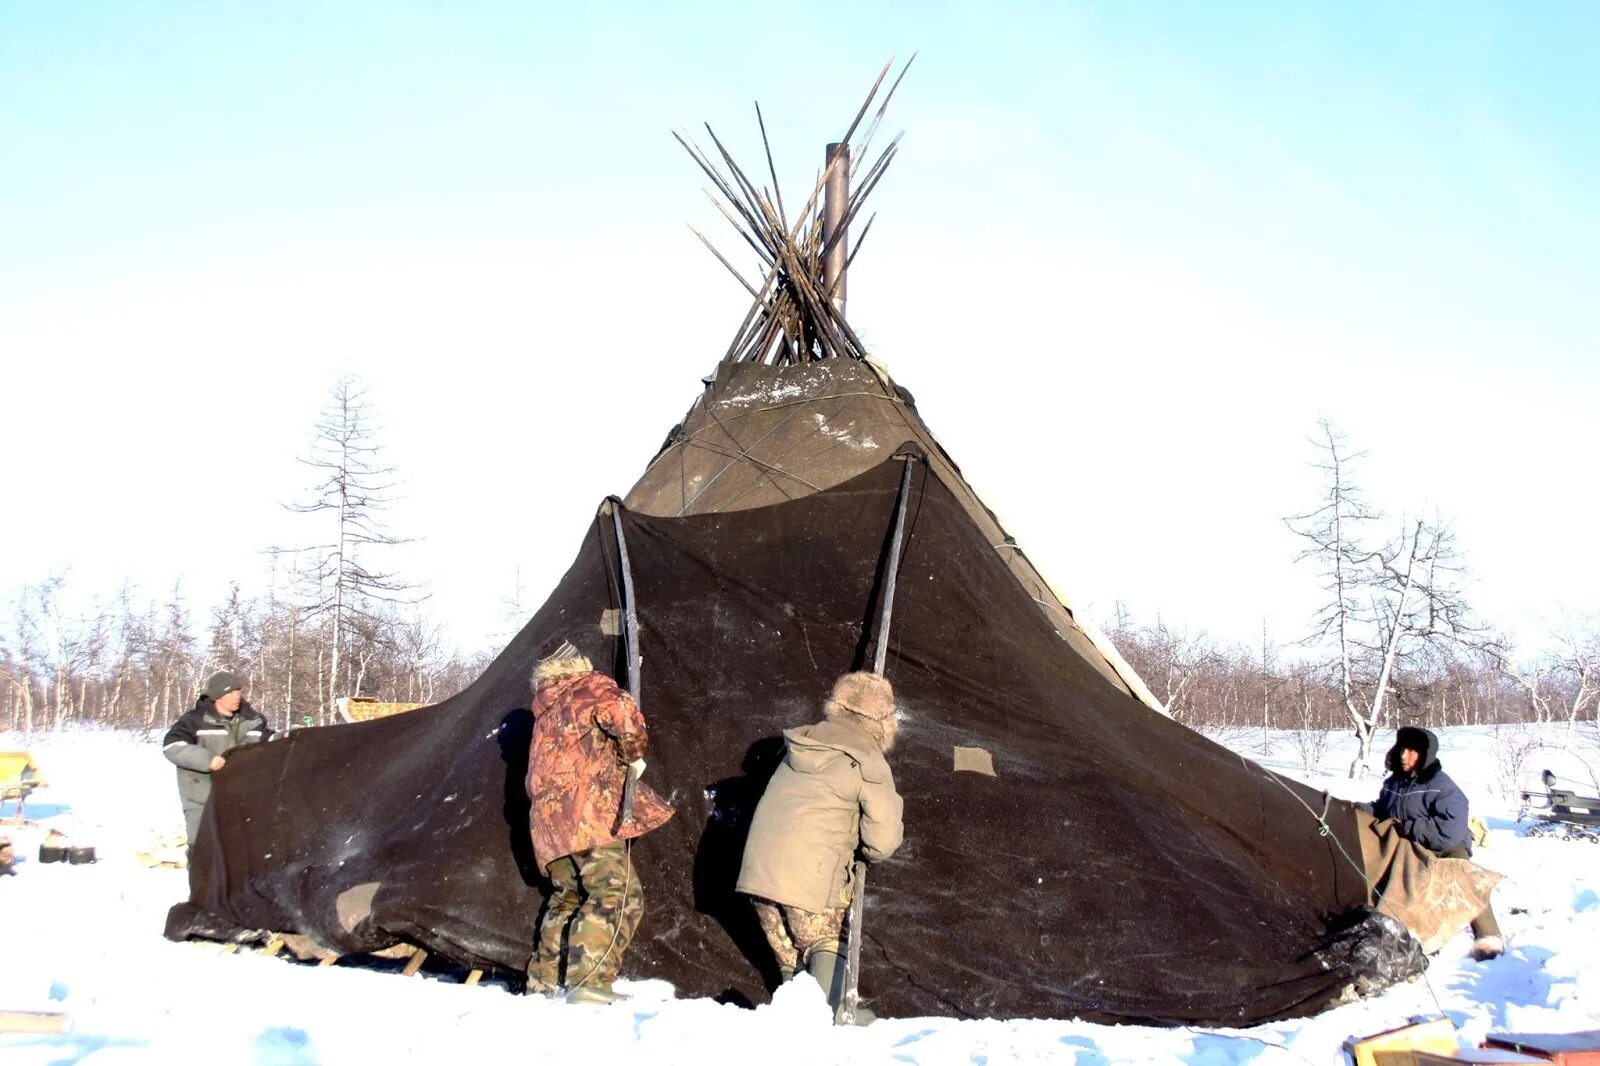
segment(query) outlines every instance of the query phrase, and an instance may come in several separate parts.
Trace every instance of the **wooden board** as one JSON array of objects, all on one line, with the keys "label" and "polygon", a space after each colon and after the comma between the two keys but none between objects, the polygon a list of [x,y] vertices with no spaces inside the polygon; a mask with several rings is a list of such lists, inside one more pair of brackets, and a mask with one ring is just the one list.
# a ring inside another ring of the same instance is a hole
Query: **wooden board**
[{"label": "wooden board", "polygon": [[1360,1038],[1351,1038],[1345,1041],[1344,1048],[1355,1066],[1412,1066],[1417,1061],[1413,1053],[1420,1051],[1446,1053],[1458,1050],[1459,1042],[1454,1024],[1445,1016]]},{"label": "wooden board", "polygon": [[70,1021],[65,1013],[57,1012],[45,1012],[0,1010],[0,1033],[55,1033],[66,1032],[70,1027]]}]

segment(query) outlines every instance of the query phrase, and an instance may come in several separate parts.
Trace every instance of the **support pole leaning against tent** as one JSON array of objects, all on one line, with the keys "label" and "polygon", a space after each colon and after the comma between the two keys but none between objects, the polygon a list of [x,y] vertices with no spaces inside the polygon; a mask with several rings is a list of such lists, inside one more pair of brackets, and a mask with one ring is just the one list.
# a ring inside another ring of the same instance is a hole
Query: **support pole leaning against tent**
[{"label": "support pole leaning against tent", "polygon": [[[894,523],[886,569],[873,669],[874,675],[883,676],[886,661],[894,596],[903,540],[904,525],[913,465],[917,460],[916,455],[903,456],[904,466],[896,504]],[[845,983],[835,1020],[837,1024],[854,1024],[858,1002],[866,872],[866,862],[855,860],[853,873],[854,888],[849,911]]]},{"label": "support pole leaning against tent", "polygon": [[[612,518],[618,552],[623,601],[624,641],[627,666],[628,690],[636,705],[640,703],[642,658],[639,647],[637,611],[629,557],[621,519],[621,500],[614,496],[607,499],[606,506]],[[636,778],[630,769],[625,769],[624,788],[619,811],[621,825],[630,825],[633,820],[633,809],[636,792]]]}]

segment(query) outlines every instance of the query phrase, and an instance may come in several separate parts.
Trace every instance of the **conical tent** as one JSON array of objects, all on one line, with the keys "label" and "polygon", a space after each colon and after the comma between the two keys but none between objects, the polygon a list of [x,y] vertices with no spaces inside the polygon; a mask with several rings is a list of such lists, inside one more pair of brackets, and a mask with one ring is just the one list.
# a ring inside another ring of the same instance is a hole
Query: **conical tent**
[{"label": "conical tent", "polygon": [[[1367,885],[1344,853],[1360,855],[1353,808],[1272,775],[1143,706],[1066,646],[930,463],[916,462],[887,669],[906,715],[892,763],[906,806],[907,845],[874,875],[865,939],[863,993],[882,1013],[1248,1023],[1313,1009],[1407,952],[1408,941],[1371,922],[1354,938],[1337,934],[1363,917]],[[175,909],[169,933],[232,936],[254,929],[305,933],[337,952],[367,952],[406,940],[472,966],[518,971],[525,966],[544,886],[529,853],[525,796],[529,677],[537,650],[559,635],[619,669],[617,548],[610,518],[600,518],[552,598],[471,688],[435,707],[370,723],[302,731],[279,743],[239,752],[218,780],[191,876],[191,902]],[[645,928],[626,958],[624,976],[666,977],[681,993],[758,1001],[775,975],[747,904],[732,892],[749,816],[781,751],[780,729],[814,719],[832,677],[863,660],[903,461],[891,457],[852,479],[792,501],[720,514],[667,519],[620,511],[636,589],[644,657],[642,700],[652,727],[651,779],[679,814],[635,846],[648,901]],[[980,749],[994,772],[958,770],[959,749]]]},{"label": "conical tent", "polygon": [[[217,780],[194,852],[190,900],[172,909],[167,935],[246,939],[296,932],[342,954],[412,943],[471,967],[522,972],[547,886],[532,859],[524,781],[530,732],[530,677],[538,651],[561,637],[624,678],[621,549],[626,546],[642,651],[641,702],[651,728],[650,783],[678,809],[671,822],[634,844],[647,910],[622,976],[667,978],[681,994],[759,1003],[778,976],[748,903],[733,891],[750,815],[782,751],[781,730],[815,720],[834,677],[864,664],[880,639],[904,719],[891,763],[905,806],[906,844],[873,874],[864,927],[862,994],[881,1013],[1247,1024],[1318,1009],[1355,984],[1388,981],[1417,967],[1415,944],[1399,926],[1370,912],[1355,808],[1268,772],[1160,714],[1136,677],[1041,578],[923,424],[908,394],[865,358],[821,280],[830,240],[759,202],[771,268],[727,357],[626,500],[607,502],[551,598],[469,689],[435,706],[373,722],[298,731],[281,742],[237,751]],[[904,534],[888,631],[879,633],[892,527],[907,466]]]}]

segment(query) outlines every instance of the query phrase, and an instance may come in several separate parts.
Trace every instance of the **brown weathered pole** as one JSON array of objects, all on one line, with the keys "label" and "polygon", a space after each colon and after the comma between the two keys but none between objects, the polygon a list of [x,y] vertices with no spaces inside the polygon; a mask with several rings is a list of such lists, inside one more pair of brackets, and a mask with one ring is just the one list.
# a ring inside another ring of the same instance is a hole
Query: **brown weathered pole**
[{"label": "brown weathered pole", "polygon": [[[853,868],[854,890],[849,909],[846,944],[844,989],[836,1009],[835,1020],[837,1024],[855,1024],[859,998],[865,890],[867,864],[857,859]],[[884,587],[873,672],[881,678],[884,674],[890,634],[890,621],[902,549],[905,518],[915,456],[906,456],[896,503],[889,555],[885,571]]]},{"label": "brown weathered pole", "polygon": [[[642,688],[641,675],[642,658],[639,645],[637,610],[629,556],[621,518],[621,500],[610,496],[604,504],[612,516],[618,552],[623,596],[623,617],[629,693],[637,707],[640,701]],[[619,821],[622,826],[632,825],[637,778],[631,766],[624,768],[624,787],[619,806]]]},{"label": "brown weathered pole", "polygon": [[848,144],[832,143],[827,145],[823,236],[824,246],[829,249],[824,262],[824,290],[842,321],[844,315],[846,296],[846,266],[848,255],[848,234],[840,231],[845,227],[849,200],[849,174],[850,162]]}]

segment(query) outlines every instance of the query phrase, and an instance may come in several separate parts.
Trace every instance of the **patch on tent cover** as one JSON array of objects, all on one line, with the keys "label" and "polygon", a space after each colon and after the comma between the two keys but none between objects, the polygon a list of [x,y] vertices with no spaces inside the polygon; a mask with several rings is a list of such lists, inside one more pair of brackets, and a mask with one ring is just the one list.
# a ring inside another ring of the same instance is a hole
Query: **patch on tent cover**
[{"label": "patch on tent cover", "polygon": [[992,777],[996,776],[991,753],[985,749],[976,747],[955,746],[953,770],[957,772],[965,771],[983,774]]},{"label": "patch on tent cover", "polygon": [[373,898],[380,886],[378,882],[367,882],[347,889],[338,895],[335,902],[336,915],[341,928],[347,933],[353,933],[361,922],[365,921],[371,914]]},{"label": "patch on tent cover", "polygon": [[610,637],[619,637],[622,633],[622,610],[615,608],[606,608],[601,612],[600,625],[600,630],[603,635]]}]

